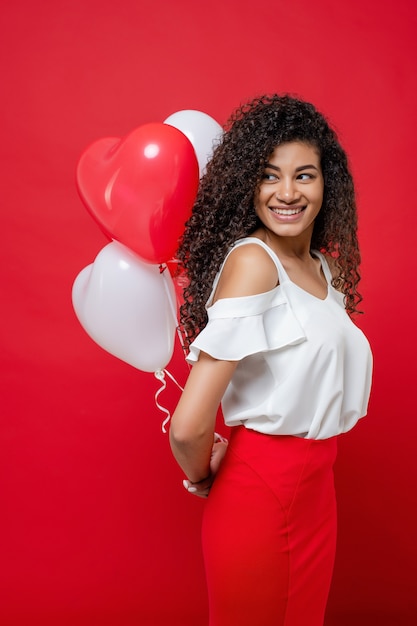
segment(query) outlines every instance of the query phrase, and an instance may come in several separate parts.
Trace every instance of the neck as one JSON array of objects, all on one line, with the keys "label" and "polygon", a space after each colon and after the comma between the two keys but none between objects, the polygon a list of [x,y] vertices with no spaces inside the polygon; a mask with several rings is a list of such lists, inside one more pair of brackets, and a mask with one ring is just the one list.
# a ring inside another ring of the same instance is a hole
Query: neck
[{"label": "neck", "polygon": [[310,258],[312,232],[305,232],[298,237],[284,237],[278,236],[262,227],[253,234],[270,246],[280,257],[284,256],[290,258],[306,259]]}]

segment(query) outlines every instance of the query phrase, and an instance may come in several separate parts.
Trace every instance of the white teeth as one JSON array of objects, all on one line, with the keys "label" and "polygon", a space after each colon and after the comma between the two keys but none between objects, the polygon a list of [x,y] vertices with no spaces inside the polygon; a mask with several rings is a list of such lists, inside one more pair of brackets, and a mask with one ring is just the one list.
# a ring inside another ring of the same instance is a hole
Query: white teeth
[{"label": "white teeth", "polygon": [[280,215],[294,215],[300,213],[301,213],[302,209],[301,208],[295,209],[277,209],[273,208],[272,211]]}]

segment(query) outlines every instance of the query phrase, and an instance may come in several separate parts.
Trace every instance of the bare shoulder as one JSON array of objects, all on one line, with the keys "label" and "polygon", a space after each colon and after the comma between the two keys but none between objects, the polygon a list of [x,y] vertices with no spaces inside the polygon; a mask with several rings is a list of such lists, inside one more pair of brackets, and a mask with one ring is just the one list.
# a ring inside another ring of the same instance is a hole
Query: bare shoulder
[{"label": "bare shoulder", "polygon": [[225,264],[216,290],[215,299],[247,296],[267,292],[274,288],[278,283],[278,273],[274,262],[265,249],[261,246],[255,243],[250,243],[245,245],[239,246],[230,253]]}]

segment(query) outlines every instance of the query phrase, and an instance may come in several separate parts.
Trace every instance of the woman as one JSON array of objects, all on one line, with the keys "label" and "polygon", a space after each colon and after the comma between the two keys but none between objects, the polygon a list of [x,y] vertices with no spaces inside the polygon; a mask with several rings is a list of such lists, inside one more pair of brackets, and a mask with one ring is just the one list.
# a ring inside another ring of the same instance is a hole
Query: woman
[{"label": "woman", "polygon": [[[358,289],[360,258],[356,234],[357,222],[354,189],[346,155],[326,120],[312,105],[287,95],[261,96],[235,111],[201,181],[200,191],[178,251],[187,280],[180,320],[185,330],[192,370],[171,422],[170,439],[173,454],[188,478],[183,483],[189,492],[208,499],[205,507],[202,536],[210,609],[210,626],[322,626],[334,561],[336,536],[336,509],[333,475],[337,436],[351,429],[366,412],[371,382],[372,359],[368,341],[350,319],[361,299]],[[214,434],[216,417],[220,402],[226,424],[232,428],[229,445]]]}]

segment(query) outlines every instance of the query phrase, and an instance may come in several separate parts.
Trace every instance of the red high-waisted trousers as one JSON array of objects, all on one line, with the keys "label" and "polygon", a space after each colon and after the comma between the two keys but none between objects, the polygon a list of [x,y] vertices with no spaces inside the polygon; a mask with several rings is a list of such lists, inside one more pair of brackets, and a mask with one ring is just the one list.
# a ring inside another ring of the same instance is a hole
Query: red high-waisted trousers
[{"label": "red high-waisted trousers", "polygon": [[210,626],[322,626],[333,569],[336,539],[336,508],[333,471],[337,443],[336,438],[321,440],[311,440],[288,436],[263,435],[240,426],[233,428],[227,453],[208,498],[204,513],[202,535],[210,611]]}]

